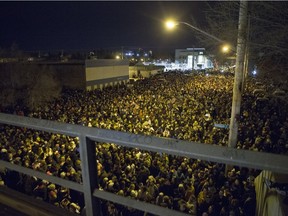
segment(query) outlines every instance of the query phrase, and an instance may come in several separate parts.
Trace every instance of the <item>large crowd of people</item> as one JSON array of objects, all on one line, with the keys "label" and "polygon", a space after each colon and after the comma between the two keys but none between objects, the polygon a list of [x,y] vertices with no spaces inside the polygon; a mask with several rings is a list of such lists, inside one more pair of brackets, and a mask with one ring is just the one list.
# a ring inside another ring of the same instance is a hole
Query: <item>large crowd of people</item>
[{"label": "large crowd of people", "polygon": [[[56,121],[87,126],[148,135],[226,146],[228,142],[228,128],[219,128],[214,124],[229,125],[232,100],[233,77],[228,75],[186,75],[172,72],[159,75],[136,82],[130,87],[123,85],[88,91],[71,90],[63,92],[63,96],[44,106],[31,111],[18,107],[11,112],[15,114]],[[220,164],[153,152],[121,147],[111,143],[102,143],[97,145],[96,150],[98,161],[99,188],[114,193],[187,213],[201,215],[254,215],[256,203],[253,179],[258,175],[259,171],[240,167],[233,167],[225,176],[225,166]],[[66,179],[81,183],[81,159],[79,155],[79,138],[4,125],[0,125],[1,129],[0,138],[0,159],[24,166]],[[287,101],[281,98],[272,96],[275,86],[267,81],[263,82],[266,92],[272,92],[265,98],[258,98],[252,92],[257,88],[255,79],[248,79],[242,101],[237,148],[270,152],[287,155],[288,149],[287,135],[288,129]],[[84,207],[83,194],[74,191],[31,176],[24,175],[5,169],[0,172],[1,179],[0,184],[18,190],[74,212],[80,213]],[[108,202],[103,202],[102,209],[105,215],[143,215],[143,212]]]}]

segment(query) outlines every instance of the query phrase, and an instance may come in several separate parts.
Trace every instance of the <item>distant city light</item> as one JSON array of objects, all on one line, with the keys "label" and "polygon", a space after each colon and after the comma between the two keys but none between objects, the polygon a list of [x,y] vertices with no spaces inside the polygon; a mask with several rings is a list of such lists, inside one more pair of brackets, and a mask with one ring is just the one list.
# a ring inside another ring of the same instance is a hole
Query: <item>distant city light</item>
[{"label": "distant city light", "polygon": [[253,70],[252,73],[254,76],[258,73],[257,72],[256,70]]},{"label": "distant city light", "polygon": [[125,55],[128,56],[132,56],[134,54],[130,51],[128,52],[126,52]]}]

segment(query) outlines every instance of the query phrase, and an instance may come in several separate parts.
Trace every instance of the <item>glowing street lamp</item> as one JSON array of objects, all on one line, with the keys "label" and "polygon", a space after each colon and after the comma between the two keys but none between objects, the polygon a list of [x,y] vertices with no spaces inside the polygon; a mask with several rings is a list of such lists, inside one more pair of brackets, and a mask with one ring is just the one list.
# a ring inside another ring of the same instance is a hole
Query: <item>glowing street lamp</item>
[{"label": "glowing street lamp", "polygon": [[219,42],[224,43],[224,41],[204,31],[186,22],[182,22],[171,20],[169,20],[165,22],[166,28],[170,30],[176,28],[174,27],[180,24],[183,24],[207,36],[214,39],[215,40]]},{"label": "glowing street lamp", "polygon": [[167,29],[171,30],[175,28],[175,27],[178,23],[172,20],[168,20],[165,24],[167,28]]},{"label": "glowing street lamp", "polygon": [[225,53],[227,53],[230,49],[228,45],[224,45],[222,48],[222,51]]}]

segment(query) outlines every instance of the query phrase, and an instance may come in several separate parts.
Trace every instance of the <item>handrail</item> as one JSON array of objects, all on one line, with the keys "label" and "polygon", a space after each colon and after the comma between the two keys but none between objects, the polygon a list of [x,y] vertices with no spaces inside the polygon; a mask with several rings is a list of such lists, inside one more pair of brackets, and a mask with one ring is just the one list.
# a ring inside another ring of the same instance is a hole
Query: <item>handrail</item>
[{"label": "handrail", "polygon": [[212,162],[223,163],[257,169],[263,169],[281,173],[285,173],[288,174],[288,166],[284,166],[288,163],[288,156],[283,155],[239,149],[237,149],[221,146],[199,143],[168,138],[163,138],[129,133],[104,129],[86,127],[79,125],[70,124],[59,122],[40,119],[6,114],[0,113],[0,123],[8,124],[23,127],[27,127],[48,132],[64,134],[70,136],[79,136],[83,135],[94,141],[114,143],[124,146],[144,149],[150,151],[163,152],[169,154],[210,161]]},{"label": "handrail", "polygon": [[81,184],[71,181],[54,176],[48,175],[45,173],[28,168],[8,162],[1,160],[0,161],[0,166],[5,167],[11,170],[17,171],[17,172],[25,174],[30,176],[34,176],[40,179],[44,179],[52,183],[65,187],[81,192],[83,192],[83,187]]},{"label": "handrail", "polygon": [[[91,141],[114,143],[123,146],[137,148],[150,151],[159,152],[163,152],[169,154],[210,161],[212,162],[223,163],[257,169],[270,170],[274,172],[284,173],[288,174],[288,157],[283,155],[278,155],[269,153],[257,152],[213,145],[199,143],[166,138],[162,138],[135,134],[116,131],[103,129],[86,127],[79,125],[69,124],[53,121],[0,113],[0,123],[39,130],[54,133],[58,133],[70,136],[79,137],[80,143],[80,154],[82,171],[83,185],[65,180],[54,176],[50,176],[31,169],[26,168],[0,160],[0,164],[8,168],[30,175],[34,175],[40,178],[46,179],[54,183],[71,188],[84,193],[85,202],[87,215],[96,215],[99,210],[97,202],[93,197],[112,200],[117,203],[124,204],[130,207],[153,213],[160,213],[159,208],[163,211],[162,207],[146,203],[137,205],[140,201],[134,200],[130,200],[121,196],[98,190],[97,187],[97,169],[95,157],[95,143]],[[168,209],[164,215],[174,215],[167,212],[176,212]],[[94,170],[93,173],[88,171]],[[149,206],[148,208],[142,206]]]},{"label": "handrail", "polygon": [[186,215],[188,214],[177,211],[166,208],[145,202],[126,197],[121,196],[114,194],[113,193],[101,190],[94,190],[93,195],[94,196],[103,199],[118,203],[118,204],[126,206],[129,206],[135,209],[141,210],[141,211],[145,212],[145,211],[156,215],[175,216],[188,216]]}]

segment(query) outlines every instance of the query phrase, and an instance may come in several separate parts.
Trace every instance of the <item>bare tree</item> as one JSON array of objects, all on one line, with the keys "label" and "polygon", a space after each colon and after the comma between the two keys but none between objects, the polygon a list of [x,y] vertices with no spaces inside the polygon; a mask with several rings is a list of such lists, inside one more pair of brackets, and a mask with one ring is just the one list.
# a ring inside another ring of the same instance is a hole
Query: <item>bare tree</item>
[{"label": "bare tree", "polygon": [[0,88],[1,92],[0,97],[0,101],[3,106],[13,106],[19,104],[31,108],[33,108],[43,104],[59,96],[62,88],[56,76],[56,72],[52,69],[46,66],[40,66],[35,64],[15,63],[10,63],[1,65],[0,78]]},{"label": "bare tree", "polygon": [[266,71],[268,75],[273,73],[274,77],[277,75],[286,75],[277,72],[281,72],[285,69],[287,69],[288,51],[288,27],[287,22],[288,18],[287,9],[288,3],[283,1],[284,2],[251,2],[251,11],[250,13],[251,29],[250,33],[251,37],[250,49],[253,55],[251,60],[256,62],[260,68]]},{"label": "bare tree", "polygon": [[[273,73],[273,77],[277,74],[285,75],[284,71],[287,69],[288,48],[288,27],[287,23],[288,17],[287,10],[288,2],[282,1],[274,2],[262,1],[256,1],[254,2],[249,2],[249,8],[248,6],[250,20],[249,39],[249,57],[250,65],[257,65],[261,70],[266,72],[266,76]],[[231,1],[225,2],[208,2],[208,8],[206,12],[207,26],[204,30],[225,41],[230,44],[235,46],[237,37],[237,25],[239,9],[239,2]],[[197,35],[198,39],[201,41],[202,45],[213,51],[217,58],[221,60],[220,44],[208,38],[203,37],[203,35]]]}]

